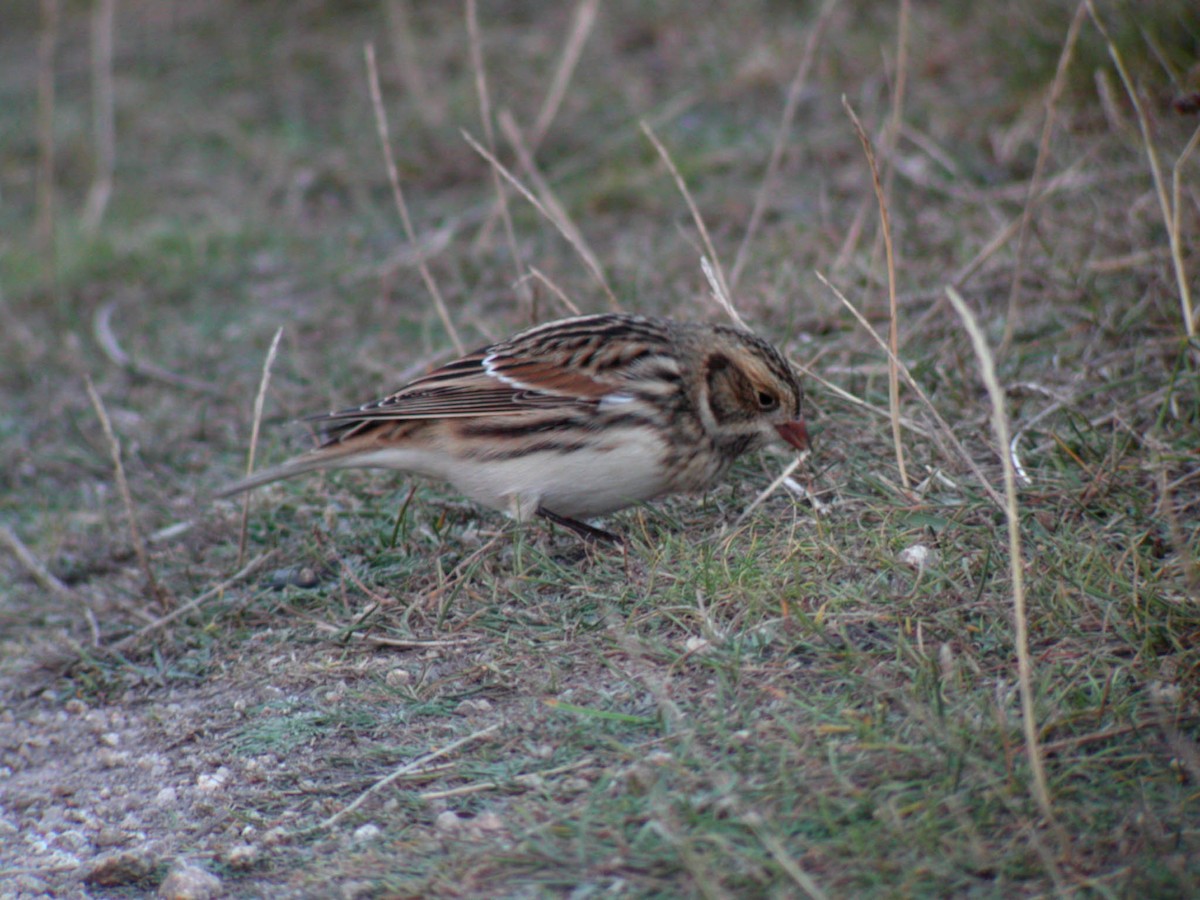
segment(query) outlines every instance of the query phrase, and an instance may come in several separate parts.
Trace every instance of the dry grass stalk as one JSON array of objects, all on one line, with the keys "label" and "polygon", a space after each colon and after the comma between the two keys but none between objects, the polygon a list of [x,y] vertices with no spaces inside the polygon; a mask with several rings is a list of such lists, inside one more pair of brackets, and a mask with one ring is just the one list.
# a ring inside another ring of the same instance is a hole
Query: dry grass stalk
[{"label": "dry grass stalk", "polygon": [[755,199],[742,241],[738,249],[729,277],[731,285],[736,287],[746,260],[749,247],[759,228],[782,158],[787,139],[791,132],[800,97],[805,86],[816,54],[839,0],[826,0],[809,32],[796,72],[789,86],[780,122],[765,172]]},{"label": "dry grass stalk", "polygon": [[740,513],[733,525],[734,529],[740,527],[748,516],[783,484],[789,480],[791,476],[804,460],[807,453],[796,456],[774,480],[756,496],[752,502]]},{"label": "dry grass stalk", "polygon": [[715,300],[739,327],[746,329],[747,327],[734,306],[732,300],[724,290],[708,257],[702,256],[700,261],[702,271],[710,287],[710,292]]},{"label": "dry grass stalk", "polygon": [[113,187],[115,164],[115,125],[113,71],[113,39],[115,0],[95,0],[92,11],[91,28],[92,55],[91,64],[94,144],[95,148],[95,170],[81,217],[83,226],[87,231],[94,231],[99,225],[107,208]]},{"label": "dry grass stalk", "polygon": [[[843,294],[826,279],[819,271],[816,276],[843,304],[855,317],[860,324],[892,360],[896,362],[899,373],[932,415],[955,454],[965,463],[975,476],[980,486],[999,509],[1004,510],[1006,506],[1005,500],[996,490],[980,467],[968,453],[950,426],[899,358],[895,356],[885,340],[878,335],[867,320],[849,301]],[[955,457],[947,448],[942,448],[948,460],[954,461]],[[931,438],[936,439],[935,435],[931,434]]]},{"label": "dry grass stalk", "polygon": [[[368,86],[379,138],[394,199],[409,243],[416,245],[416,236],[400,184],[397,169],[391,147],[388,123],[382,100],[373,44],[367,43],[364,50],[368,75]],[[420,274],[434,302],[436,311],[456,350],[460,355],[465,353],[465,347],[449,315],[446,304],[423,257],[417,263]]]},{"label": "dry grass stalk", "polygon": [[[1024,216],[1013,219],[1000,228],[994,236],[978,251],[974,257],[956,271],[949,280],[949,284],[957,289],[961,289],[982,267],[988,260],[1011,240],[1021,230]],[[1012,308],[1010,304],[1010,320]]]},{"label": "dry grass stalk", "polygon": [[742,815],[742,822],[751,829],[762,844],[804,894],[812,900],[826,900],[827,895],[812,878],[788,852],[781,840],[767,828],[763,818],[757,812],[750,812]]},{"label": "dry grass stalk", "polygon": [[583,48],[594,27],[600,0],[582,0],[576,7],[566,41],[548,91],[529,134],[529,147],[531,154],[536,152],[556,116],[582,53]]},{"label": "dry grass stalk", "polygon": [[34,231],[37,243],[49,261],[53,263],[55,227],[55,161],[56,149],[54,129],[55,107],[55,62],[59,25],[59,8],[57,0],[40,0],[41,24],[38,45],[37,91],[37,131],[38,161],[36,183],[36,216]]},{"label": "dry grass stalk", "polygon": [[845,235],[830,267],[830,272],[836,275],[848,267],[855,253],[868,219],[870,208],[869,198],[864,197],[851,220]]},{"label": "dry grass stalk", "polygon": [[713,286],[713,294],[732,316],[737,325],[744,327],[732,304],[732,295],[713,243],[695,202],[672,158],[647,121],[640,120],[640,127],[660,155],[672,176],[686,203],[702,240],[711,269],[710,281]]},{"label": "dry grass stalk", "polygon": [[577,253],[605,292],[613,309],[619,309],[619,304],[609,286],[599,262],[570,222],[561,218],[553,212],[486,148],[467,132],[463,131],[464,140],[482,157],[510,184],[545,218],[553,224]]},{"label": "dry grass stalk", "polygon": [[173,372],[157,365],[133,358],[121,346],[112,326],[112,318],[117,306],[116,301],[111,301],[98,308],[93,318],[93,336],[106,357],[115,365],[138,376],[175,386],[213,395],[220,395],[223,391],[216,385]]},{"label": "dry grass stalk", "polygon": [[80,602],[76,594],[65,584],[51,573],[37,557],[24,543],[15,532],[5,525],[0,525],[0,544],[4,545],[25,570],[42,589],[52,594],[60,600],[73,604]]},{"label": "dry grass stalk", "polygon": [[[467,0],[466,10],[469,50],[485,139],[489,150],[495,153],[496,144],[492,119],[491,104],[482,49],[482,42],[478,21],[476,0]],[[499,175],[493,167],[490,173],[502,223],[513,264],[516,270],[515,274],[519,304],[527,319],[532,315],[532,294],[523,279],[522,263],[508,206],[508,197]]]},{"label": "dry grass stalk", "polygon": [[126,514],[131,543],[146,580],[148,589],[155,602],[161,608],[165,608],[168,599],[159,585],[150,564],[147,547],[139,529],[135,508],[123,465],[120,444],[115,434],[105,407],[90,378],[86,378],[86,391],[101,424],[110,452],[119,491]]},{"label": "dry grass stalk", "polygon": [[1024,585],[1024,573],[1015,470],[1008,449],[1010,445],[1010,429],[1003,389],[996,375],[994,357],[973,314],[956,290],[948,287],[947,296],[969,334],[992,405],[992,424],[1002,465],[1005,495],[1004,510],[1007,518],[1018,677],[1026,751],[1033,779],[1033,793],[1042,813],[1049,824],[1055,821],[1038,734],[1034,705],[1032,678],[1032,663],[1029,652],[1028,623]]},{"label": "dry grass stalk", "polygon": [[904,129],[903,116],[903,108],[908,76],[909,40],[911,21],[911,0],[901,0],[899,8],[897,30],[897,54],[895,79],[892,95],[891,115],[883,139],[884,154],[886,170],[883,180],[885,197],[892,197],[895,171],[895,163],[897,146]]},{"label": "dry grass stalk", "polygon": [[[279,327],[276,331],[264,360],[259,387],[255,400],[253,412],[252,430],[246,466],[246,476],[253,474],[266,393],[269,383],[271,371],[284,328]],[[241,566],[245,557],[250,503],[252,492],[246,492],[243,497],[242,513],[240,522],[237,567]]]},{"label": "dry grass stalk", "polygon": [[546,778],[594,766],[597,761],[590,756],[573,762],[543,770],[516,775],[504,782],[494,782],[490,781],[478,782],[447,789],[423,792],[417,798],[424,802],[428,802],[473,794],[513,786],[523,786],[537,787],[543,784]]},{"label": "dry grass stalk", "polygon": [[[585,44],[594,26],[598,0],[582,0],[577,7],[549,89],[537,116],[528,143],[530,155],[534,156],[557,114]],[[496,217],[500,214],[503,198],[498,197],[480,230],[479,242],[491,231]]]},{"label": "dry grass stalk", "polygon": [[1011,346],[1019,311],[1021,287],[1026,262],[1033,212],[1041,197],[1042,176],[1049,153],[1058,104],[1066,84],[1066,74],[1073,56],[1078,37],[1087,9],[1086,2],[1080,2],[1069,26],[1045,106],[1045,114],[1036,161],[1027,189],[1026,197],[1019,223],[1019,232],[1008,300],[1008,307],[1004,333],[999,353],[1004,356]]},{"label": "dry grass stalk", "polygon": [[270,551],[254,558],[233,575],[165,615],[153,620],[137,631],[114,643],[109,649],[115,652],[123,652],[135,645],[148,635],[162,629],[167,625],[189,614],[214,597],[223,596],[226,590],[258,571],[266,561],[270,559],[275,551]]},{"label": "dry grass stalk", "polygon": [[851,120],[864,151],[870,168],[879,211],[886,258],[889,302],[889,364],[888,368],[889,384],[889,407],[895,453],[902,487],[905,491],[911,490],[911,483],[908,475],[901,432],[899,395],[898,350],[898,311],[897,307],[895,263],[888,204],[871,143],[848,100],[843,96],[843,105]]},{"label": "dry grass stalk", "polygon": [[351,629],[344,625],[336,625],[320,621],[314,617],[301,615],[302,620],[312,623],[317,630],[333,635],[337,642],[345,643],[348,639],[371,647],[381,647],[404,650],[417,650],[440,649],[467,646],[478,642],[476,638],[451,639],[440,640],[400,639],[382,637]]},{"label": "dry grass stalk", "polygon": [[310,827],[292,832],[288,836],[293,839],[309,836],[329,829],[359,808],[370,796],[392,784],[403,777],[423,768],[429,763],[453,752],[466,745],[482,739],[500,729],[502,723],[498,723],[479,730],[442,747],[425,754],[400,766],[387,776],[374,783],[365,790],[352,802],[333,815]]},{"label": "dry grass stalk", "polygon": [[437,99],[431,90],[419,61],[419,42],[412,29],[410,5],[408,0],[388,0],[385,9],[389,32],[401,77],[408,92],[412,97],[418,114],[426,127],[439,127],[444,123],[446,116],[445,104]]},{"label": "dry grass stalk", "polygon": [[1096,10],[1092,0],[1084,0],[1089,14],[1102,36],[1135,112],[1161,212],[1167,233],[1178,290],[1185,334],[1190,338],[1197,335],[1197,323],[1191,300],[1191,290],[1185,265],[1179,207],[1182,168],[1200,142],[1200,127],[1193,135],[1173,167],[1172,192],[1168,195],[1156,145],[1153,138],[1148,115],[1117,47]]},{"label": "dry grass stalk", "polygon": [[[502,111],[498,117],[501,129],[517,156],[518,162],[540,200],[569,233],[572,243],[582,248],[591,260],[594,267],[604,277],[598,258],[587,242],[582,232],[570,217],[564,206],[560,203],[546,180],[536,166],[532,153],[512,115],[507,111]],[[612,311],[620,311],[620,305],[605,278],[602,285]]]},{"label": "dry grass stalk", "polygon": [[1167,521],[1168,534],[1179,558],[1185,583],[1195,598],[1200,599],[1200,563],[1195,558],[1186,529],[1180,519],[1173,491],[1182,486],[1184,482],[1198,474],[1194,471],[1172,482],[1167,481],[1167,467],[1162,458],[1159,449],[1154,450],[1155,480],[1158,491],[1158,497],[1155,507],[1155,513]]},{"label": "dry grass stalk", "polygon": [[530,265],[530,272],[531,276],[546,285],[569,313],[576,316],[582,315],[581,310],[557,284],[539,269]]},{"label": "dry grass stalk", "polygon": [[[832,395],[851,406],[871,413],[880,418],[890,419],[890,414],[888,410],[870,403],[829,381],[818,374],[806,369],[804,373],[806,377],[815,381]],[[902,426],[911,433],[928,440],[936,440],[936,434],[930,431],[914,421],[910,418],[902,417],[901,422]],[[950,458],[953,454],[945,453]]]}]

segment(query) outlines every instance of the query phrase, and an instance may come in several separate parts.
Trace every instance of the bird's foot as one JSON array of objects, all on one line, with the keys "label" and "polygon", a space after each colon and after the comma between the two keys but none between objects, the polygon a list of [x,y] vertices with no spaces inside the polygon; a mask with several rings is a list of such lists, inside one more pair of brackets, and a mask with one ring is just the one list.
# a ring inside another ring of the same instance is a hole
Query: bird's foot
[{"label": "bird's foot", "polygon": [[540,506],[537,510],[538,515],[553,523],[568,529],[585,542],[589,544],[608,543],[624,547],[625,541],[621,536],[595,527],[575,519],[560,515]]}]

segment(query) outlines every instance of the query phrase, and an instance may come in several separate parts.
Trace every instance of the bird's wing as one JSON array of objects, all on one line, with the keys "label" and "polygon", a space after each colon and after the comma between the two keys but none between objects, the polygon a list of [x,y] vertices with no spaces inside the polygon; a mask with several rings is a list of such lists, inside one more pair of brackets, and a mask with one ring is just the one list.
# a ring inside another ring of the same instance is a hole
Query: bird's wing
[{"label": "bird's wing", "polygon": [[551,358],[514,354],[502,344],[469,354],[411,382],[392,394],[356,407],[310,417],[330,433],[341,433],[374,422],[392,422],[400,420],[523,414],[535,408],[575,407],[593,405],[619,389],[617,380],[570,368]]},{"label": "bird's wing", "polygon": [[340,441],[375,424],[405,420],[523,414],[535,409],[596,407],[603,399],[621,395],[633,364],[644,357],[661,351],[670,338],[657,321],[618,315],[597,315],[561,320],[532,328],[506,341],[474,351],[415,380],[390,395],[361,406],[312,417],[331,442]]}]

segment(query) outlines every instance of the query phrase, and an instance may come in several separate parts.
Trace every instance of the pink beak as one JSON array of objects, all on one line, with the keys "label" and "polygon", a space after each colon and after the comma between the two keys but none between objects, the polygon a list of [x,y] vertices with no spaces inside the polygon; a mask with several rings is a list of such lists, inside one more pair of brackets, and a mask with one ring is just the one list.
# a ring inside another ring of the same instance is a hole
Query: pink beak
[{"label": "pink beak", "polygon": [[810,445],[806,424],[802,418],[792,421],[775,425],[776,430],[786,442],[801,451],[808,450]]}]

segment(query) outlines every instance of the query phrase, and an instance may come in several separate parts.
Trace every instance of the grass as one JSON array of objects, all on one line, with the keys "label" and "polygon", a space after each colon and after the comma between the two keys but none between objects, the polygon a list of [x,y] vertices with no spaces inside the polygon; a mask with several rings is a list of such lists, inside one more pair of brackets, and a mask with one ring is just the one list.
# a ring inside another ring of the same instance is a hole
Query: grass
[{"label": "grass", "polygon": [[[46,587],[16,555],[0,554],[0,833],[57,835],[58,797],[89,814],[71,862],[19,842],[0,850],[0,880],[29,893],[71,890],[91,870],[102,826],[115,853],[154,833],[154,879],[183,859],[201,862],[236,896],[897,896],[1189,896],[1198,890],[1200,774],[1200,347],[1185,335],[1176,260],[1194,287],[1200,263],[1194,157],[1182,163],[1175,261],[1137,117],[1094,22],[1084,21],[1066,78],[1018,266],[1016,230],[956,284],[992,350],[1026,482],[1017,487],[1033,717],[1051,815],[1037,803],[1022,715],[1006,515],[903,380],[898,394],[908,489],[897,472],[885,353],[816,275],[825,276],[882,335],[889,325],[888,275],[871,172],[840,97],[847,96],[877,154],[895,255],[898,355],[990,486],[1004,493],[986,386],[971,342],[943,288],[1027,208],[1047,93],[1076,4],[1027,4],[965,20],[948,4],[913,4],[900,136],[889,153],[898,7],[833,10],[733,296],[741,316],[806,366],[813,454],[798,474],[809,499],[781,490],[737,521],[786,459],[748,459],[704,498],[675,498],[610,517],[630,550],[586,552],[560,530],[516,527],[439,487],[373,473],[318,475],[265,488],[251,502],[244,572],[238,574],[239,505],[206,498],[242,471],[265,351],[282,324],[256,457],[265,465],[306,445],[299,416],[384,393],[452,347],[399,221],[378,141],[362,47],[373,40],[395,160],[421,256],[467,346],[525,325],[514,278],[536,266],[588,312],[608,306],[599,281],[555,226],[510,192],[515,252],[497,218],[492,172],[459,131],[486,143],[463,9],[429,4],[308,5],[292,14],[231,0],[212,7],[122,5],[115,20],[117,151],[113,199],[94,233],[80,222],[92,164],[87,15],[64,7],[57,32],[53,246],[36,241],[37,14],[16,16],[0,47],[0,521],[66,590]],[[818,10],[762,1],[699,15],[667,3],[602,5],[534,161],[627,310],[714,320],[693,214],[639,122],[647,122],[691,194],[721,263],[732,265],[770,158],[785,97]],[[526,130],[537,118],[570,32],[572,11],[511,2],[477,9],[499,161],[530,185],[499,121],[505,110]],[[1133,80],[1166,181],[1196,128],[1168,102],[1191,84],[1180,62],[1200,32],[1183,8],[1141,22],[1121,3],[1097,9]],[[142,567],[86,377],[108,412],[146,551]],[[134,364],[118,365],[96,334],[107,303],[114,337]],[[531,279],[533,315],[558,316],[558,300]],[[424,94],[414,89],[395,47],[416,47]],[[153,375],[153,365],[199,382],[188,388]],[[162,786],[177,788],[175,807],[155,801]]]}]

